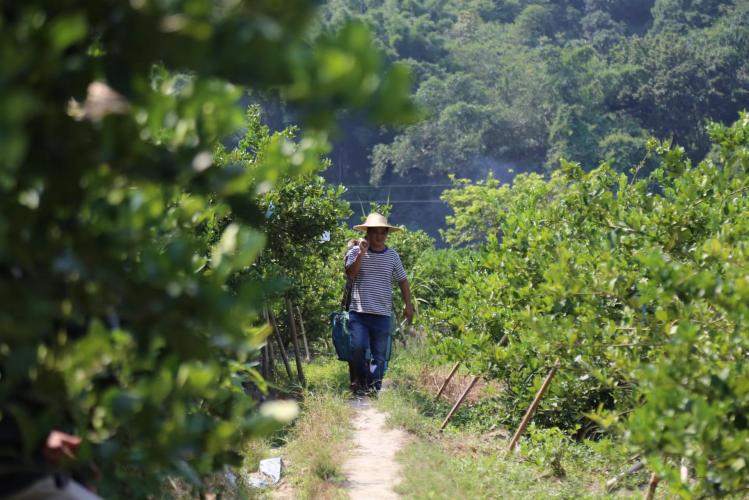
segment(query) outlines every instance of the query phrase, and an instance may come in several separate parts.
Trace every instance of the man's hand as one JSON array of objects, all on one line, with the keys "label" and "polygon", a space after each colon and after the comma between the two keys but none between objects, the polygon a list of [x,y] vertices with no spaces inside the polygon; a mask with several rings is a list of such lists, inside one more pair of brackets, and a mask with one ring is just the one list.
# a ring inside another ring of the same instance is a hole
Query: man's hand
[{"label": "man's hand", "polygon": [[43,454],[51,463],[57,463],[66,458],[68,459],[75,460],[75,453],[81,442],[81,438],[76,436],[71,435],[58,431],[54,430],[49,433],[43,449]]},{"label": "man's hand", "polygon": [[411,324],[413,319],[414,311],[414,310],[413,306],[409,303],[407,303],[404,308],[404,316],[409,324]]},{"label": "man's hand", "polygon": [[[348,278],[352,280],[355,279],[358,274],[365,254],[369,246],[368,240],[363,239],[358,240],[354,240],[356,246],[360,249],[354,261],[349,266],[346,270],[346,274]],[[355,247],[351,247],[352,249]]]}]

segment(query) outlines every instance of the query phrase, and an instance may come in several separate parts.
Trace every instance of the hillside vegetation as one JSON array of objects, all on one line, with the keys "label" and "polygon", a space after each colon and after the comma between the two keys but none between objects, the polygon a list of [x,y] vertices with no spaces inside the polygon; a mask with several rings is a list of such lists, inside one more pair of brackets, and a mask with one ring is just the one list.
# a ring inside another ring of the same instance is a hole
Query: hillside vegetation
[{"label": "hillside vegetation", "polygon": [[[347,158],[364,159],[371,149],[371,179],[378,183],[388,172],[408,176],[440,176],[450,172],[462,177],[472,177],[509,160],[521,171],[557,166],[561,158],[579,162],[590,169],[607,160],[618,169],[627,169],[643,159],[647,138],[673,139],[695,160],[701,159],[711,146],[703,128],[707,119],[731,124],[749,101],[749,3],[744,0],[554,0],[328,0],[321,11],[325,26],[337,26],[350,19],[364,20],[372,29],[377,41],[389,59],[406,63],[414,72],[416,101],[425,108],[428,117],[418,125],[384,134],[373,131],[360,131],[366,136],[342,140],[338,147],[348,152]],[[351,167],[361,169],[360,163],[351,160]]]}]

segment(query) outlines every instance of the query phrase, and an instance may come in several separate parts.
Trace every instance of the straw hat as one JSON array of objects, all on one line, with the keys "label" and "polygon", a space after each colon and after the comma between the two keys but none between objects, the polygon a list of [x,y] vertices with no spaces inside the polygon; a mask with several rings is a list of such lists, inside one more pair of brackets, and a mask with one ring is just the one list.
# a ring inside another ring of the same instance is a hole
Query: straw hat
[{"label": "straw hat", "polygon": [[352,228],[355,230],[362,231],[366,232],[368,228],[373,227],[384,227],[388,228],[390,232],[400,231],[402,229],[395,226],[389,225],[386,217],[378,213],[370,213],[363,224],[357,225]]}]

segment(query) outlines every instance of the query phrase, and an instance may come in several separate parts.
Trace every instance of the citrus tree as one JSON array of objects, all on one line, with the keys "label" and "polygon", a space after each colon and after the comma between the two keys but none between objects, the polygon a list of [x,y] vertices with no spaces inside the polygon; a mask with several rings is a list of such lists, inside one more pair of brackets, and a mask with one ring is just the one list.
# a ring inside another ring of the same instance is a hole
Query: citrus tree
[{"label": "citrus tree", "polygon": [[[746,461],[749,443],[746,418],[747,392],[747,249],[749,116],[745,115],[733,126],[711,125],[708,130],[715,145],[711,158],[693,166],[679,146],[651,141],[648,148],[661,164],[643,178],[636,167],[628,177],[605,164],[587,173],[576,164],[565,164],[547,180],[532,174],[517,177],[512,186],[484,185],[460,196],[450,192],[446,198],[465,201],[470,192],[483,207],[486,199],[499,200],[497,236],[489,233],[472,266],[466,267],[458,293],[447,297],[433,314],[448,327],[435,329],[436,351],[467,363],[475,372],[503,380],[507,389],[503,397],[509,423],[518,421],[551,366],[558,360],[561,367],[537,415],[539,422],[573,428],[591,420],[620,434],[679,495],[725,495],[747,489]],[[481,228],[480,211],[455,212],[456,225]],[[693,479],[683,483],[677,471],[682,460],[692,469]],[[506,335],[507,345],[498,344]]]},{"label": "citrus tree", "polygon": [[[318,157],[301,172],[281,173],[273,183],[263,186],[256,199],[266,243],[263,251],[253,265],[244,269],[234,277],[234,281],[261,280],[266,284],[265,297],[266,304],[275,308],[278,317],[285,317],[287,305],[284,298],[289,298],[299,306],[311,338],[327,332],[328,314],[338,306],[342,277],[340,270],[329,268],[331,261],[337,259],[345,247],[346,232],[342,223],[350,214],[349,204],[342,199],[344,187],[328,184],[320,175],[331,164],[323,155],[327,150],[326,144],[313,143]],[[251,106],[247,113],[247,132],[234,149],[221,148],[216,154],[220,165],[243,165],[245,169],[253,170],[264,163],[262,156],[270,143],[282,137],[298,151],[305,151],[305,140],[296,126],[272,133],[262,122],[259,106]],[[215,240],[232,220],[233,214],[229,212],[210,223],[209,238]]]}]

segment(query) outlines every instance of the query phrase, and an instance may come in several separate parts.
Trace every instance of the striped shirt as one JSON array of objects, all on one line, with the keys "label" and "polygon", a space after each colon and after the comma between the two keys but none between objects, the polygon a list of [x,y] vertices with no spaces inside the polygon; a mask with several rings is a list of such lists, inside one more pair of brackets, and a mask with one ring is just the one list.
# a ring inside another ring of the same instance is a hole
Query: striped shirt
[{"label": "striped shirt", "polygon": [[[370,249],[363,255],[360,270],[353,282],[351,298],[350,311],[372,314],[390,316],[392,309],[392,288],[393,282],[401,282],[406,280],[407,276],[400,258],[395,250],[386,247],[383,251],[375,251]],[[347,253],[345,257],[345,264],[346,270],[354,263],[361,250],[358,246],[354,246]]]}]

